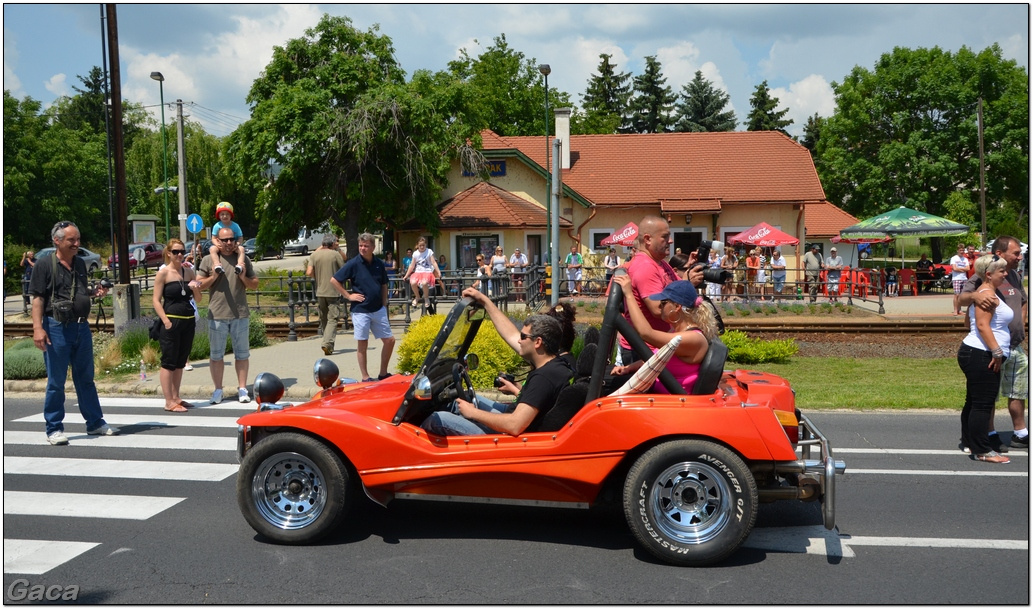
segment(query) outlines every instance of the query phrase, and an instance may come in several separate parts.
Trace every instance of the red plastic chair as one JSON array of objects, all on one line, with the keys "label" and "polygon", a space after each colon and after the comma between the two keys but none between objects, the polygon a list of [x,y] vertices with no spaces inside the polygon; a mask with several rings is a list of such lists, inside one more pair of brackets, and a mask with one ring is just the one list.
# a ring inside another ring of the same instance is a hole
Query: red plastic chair
[{"label": "red plastic chair", "polygon": [[911,269],[903,268],[898,273],[898,293],[903,296],[905,290],[909,290],[912,296],[918,295],[916,273]]}]

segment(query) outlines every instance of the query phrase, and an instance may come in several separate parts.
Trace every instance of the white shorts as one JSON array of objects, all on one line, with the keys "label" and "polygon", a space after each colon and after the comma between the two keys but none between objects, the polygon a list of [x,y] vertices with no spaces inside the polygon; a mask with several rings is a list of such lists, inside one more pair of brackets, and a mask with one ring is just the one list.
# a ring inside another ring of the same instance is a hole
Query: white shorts
[{"label": "white shorts", "polygon": [[352,321],[354,329],[354,335],[356,340],[364,341],[368,340],[371,329],[375,338],[382,339],[388,338],[393,336],[391,330],[386,307],[384,307],[374,313],[352,312]]}]

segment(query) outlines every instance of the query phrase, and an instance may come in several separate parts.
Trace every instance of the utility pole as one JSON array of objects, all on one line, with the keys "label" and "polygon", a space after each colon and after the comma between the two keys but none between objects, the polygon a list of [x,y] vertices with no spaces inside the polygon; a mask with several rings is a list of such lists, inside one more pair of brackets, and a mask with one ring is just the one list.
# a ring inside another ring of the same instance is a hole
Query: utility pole
[{"label": "utility pole", "polygon": [[177,149],[178,171],[179,227],[179,238],[185,242],[187,241],[186,219],[188,214],[187,209],[187,183],[185,161],[184,125],[183,104],[182,99],[177,99]]}]

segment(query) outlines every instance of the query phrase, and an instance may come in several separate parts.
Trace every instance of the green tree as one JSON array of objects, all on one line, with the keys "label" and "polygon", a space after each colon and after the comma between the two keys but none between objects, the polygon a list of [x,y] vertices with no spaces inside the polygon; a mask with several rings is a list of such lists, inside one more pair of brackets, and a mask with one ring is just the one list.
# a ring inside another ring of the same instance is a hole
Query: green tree
[{"label": "green tree", "polygon": [[666,83],[667,79],[663,76],[660,62],[653,56],[647,56],[644,74],[634,77],[634,88],[635,94],[631,102],[632,120],[632,131],[636,133],[657,133],[670,132],[674,125],[675,120],[672,114],[677,97]]},{"label": "green tree", "polygon": [[628,113],[629,103],[631,96],[630,73],[620,73],[616,71],[616,65],[610,63],[611,54],[600,54],[598,73],[591,76],[582,102],[584,116],[580,123],[579,133],[605,133],[628,132],[631,123]]},{"label": "green tree", "polygon": [[[261,218],[258,239],[265,244],[288,240],[300,225],[315,226],[325,222],[343,231],[349,252],[357,251],[357,232],[414,219],[434,231],[438,225],[436,202],[451,158],[471,134],[460,117],[464,96],[453,77],[420,72],[407,84],[389,38],[379,34],[376,27],[363,32],[353,27],[349,18],[325,16],[303,36],[273,50],[273,58],[247,94],[252,116],[228,137],[226,152],[231,174],[240,184],[257,191],[255,207]],[[274,179],[269,168],[274,164],[282,168]]]},{"label": "green tree", "polygon": [[[464,48],[460,52],[460,58],[448,63],[448,70],[464,87],[465,112],[462,120],[478,129],[489,129],[502,136],[541,135],[545,118],[545,101],[544,80],[533,58],[527,59],[524,54],[511,48],[503,34],[494,39],[493,44],[474,60]],[[553,118],[551,108],[571,106],[569,95],[550,86],[549,97],[550,112],[548,116],[549,132],[552,133]]]},{"label": "green tree", "polygon": [[804,127],[803,136],[799,140],[801,144],[811,152],[812,157],[815,155],[817,144],[821,136],[821,131],[824,124],[825,120],[816,113],[809,117]]},{"label": "green tree", "polygon": [[[833,83],[837,105],[835,113],[825,122],[817,147],[816,166],[829,198],[862,219],[901,205],[943,216],[945,200],[955,191],[967,191],[969,200],[978,201],[979,169],[977,111],[979,97],[984,101],[987,225],[997,209],[1015,210],[1014,201],[1029,201],[1028,167],[1029,147],[1028,76],[1025,69],[1002,57],[1000,48],[994,45],[977,54],[964,46],[955,54],[937,48],[917,49],[897,48],[878,59],[873,71],[856,66],[841,84]],[[940,255],[940,240],[933,239],[934,259]]]},{"label": "green tree", "polygon": [[731,97],[725,92],[715,88],[712,82],[703,78],[702,72],[697,70],[693,80],[683,86],[681,100],[677,106],[675,131],[686,132],[722,132],[735,131],[736,119],[733,111],[725,109]]},{"label": "green tree", "polygon": [[776,111],[780,99],[771,96],[767,81],[766,80],[757,86],[750,101],[751,111],[747,117],[746,126],[748,131],[778,131],[788,135],[784,128],[794,123],[792,119],[787,120],[782,118],[789,112],[788,108],[780,111]]}]

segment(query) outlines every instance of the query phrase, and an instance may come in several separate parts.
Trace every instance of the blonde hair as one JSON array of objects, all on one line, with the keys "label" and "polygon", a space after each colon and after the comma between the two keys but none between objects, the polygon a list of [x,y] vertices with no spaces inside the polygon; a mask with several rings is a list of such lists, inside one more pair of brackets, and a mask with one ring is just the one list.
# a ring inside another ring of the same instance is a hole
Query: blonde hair
[{"label": "blonde hair", "polygon": [[989,273],[995,272],[999,270],[1007,267],[1007,260],[996,255],[987,254],[977,259],[974,266],[975,272],[979,277],[985,281]]},{"label": "blonde hair", "polygon": [[709,342],[718,336],[718,328],[716,319],[710,307],[706,302],[701,302],[697,307],[689,307],[681,306],[680,320],[686,320],[693,326],[700,329]]}]

